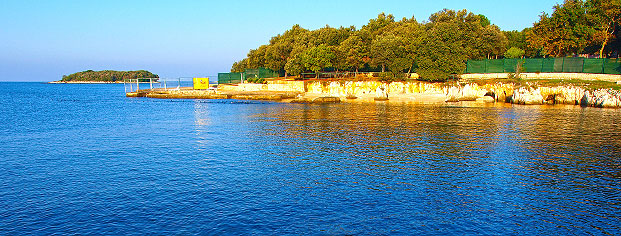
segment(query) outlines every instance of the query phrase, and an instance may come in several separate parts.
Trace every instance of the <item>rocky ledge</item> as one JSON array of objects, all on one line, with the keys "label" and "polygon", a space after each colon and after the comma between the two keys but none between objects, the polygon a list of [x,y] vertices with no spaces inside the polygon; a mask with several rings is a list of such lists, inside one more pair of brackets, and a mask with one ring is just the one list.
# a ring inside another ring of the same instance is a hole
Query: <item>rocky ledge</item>
[{"label": "rocky ledge", "polygon": [[480,86],[476,84],[466,84],[462,86],[452,86],[446,91],[447,102],[476,100],[487,97],[486,101],[503,102],[526,105],[561,104],[611,108],[617,108],[621,107],[621,92],[611,89],[598,89],[591,91],[587,89],[574,86],[538,86],[535,84],[517,87],[511,84],[506,84],[498,83],[489,85]]},{"label": "rocky ledge", "polygon": [[482,85],[472,82],[434,83],[416,81],[387,83],[375,81],[278,81],[277,84],[258,85],[252,84],[222,85],[216,90],[193,90],[189,88],[170,90],[154,89],[128,93],[127,96],[134,97],[166,98],[266,100],[285,102],[322,104],[329,103],[364,101],[375,102],[379,101],[398,102],[402,101],[411,102],[450,102],[473,101],[488,103],[502,102],[527,105],[558,104],[578,105],[595,107],[616,108],[621,107],[621,92],[613,89],[591,89],[572,85],[542,86],[536,83],[523,83],[519,84],[507,82],[486,83]]}]

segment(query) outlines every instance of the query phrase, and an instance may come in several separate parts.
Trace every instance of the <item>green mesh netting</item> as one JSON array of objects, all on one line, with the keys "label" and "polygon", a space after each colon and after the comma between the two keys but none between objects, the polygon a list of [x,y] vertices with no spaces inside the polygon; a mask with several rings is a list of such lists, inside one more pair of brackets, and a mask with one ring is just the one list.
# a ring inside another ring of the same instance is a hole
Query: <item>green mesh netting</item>
[{"label": "green mesh netting", "polygon": [[504,69],[504,64],[502,59],[500,60],[487,60],[487,73],[502,73]]},{"label": "green mesh netting", "polygon": [[486,60],[468,60],[467,62],[467,66],[466,73],[485,73],[486,69]]},{"label": "green mesh netting", "polygon": [[621,59],[615,59],[581,58],[574,58],[569,57],[565,58],[541,58],[519,59],[500,59],[478,60],[468,60],[466,73],[502,73],[515,72],[516,65],[520,62],[523,62],[523,71],[532,73],[545,72],[543,73],[560,72],[588,73],[621,74]]},{"label": "green mesh netting", "polygon": [[541,72],[543,63],[543,58],[537,58],[533,59],[524,59],[523,69],[524,72],[534,73]]},{"label": "green mesh netting", "polygon": [[242,75],[242,73],[218,73],[218,83],[221,84],[226,84],[241,83]]},{"label": "green mesh netting", "polygon": [[563,65],[562,72],[582,73],[583,69],[583,63],[585,59],[586,58],[563,58]]},{"label": "green mesh netting", "polygon": [[603,65],[603,72],[606,74],[621,74],[621,60],[619,59],[605,59]]},{"label": "green mesh netting", "polygon": [[606,59],[586,59],[585,61],[584,59],[583,69],[583,73],[590,73],[599,74],[603,73],[603,64],[605,60]]},{"label": "green mesh netting", "polygon": [[279,75],[279,73],[265,68],[260,68],[256,69],[247,69],[245,70],[245,74],[246,78],[271,78],[278,77]]},{"label": "green mesh netting", "polygon": [[556,62],[555,58],[543,58],[542,61],[542,68],[541,72],[548,73],[555,72],[554,70],[555,62]]},{"label": "green mesh netting", "polygon": [[228,84],[241,83],[243,77],[244,80],[251,78],[270,78],[279,77],[279,73],[265,68],[260,68],[256,69],[246,69],[245,72],[239,73],[218,73],[218,84]]}]

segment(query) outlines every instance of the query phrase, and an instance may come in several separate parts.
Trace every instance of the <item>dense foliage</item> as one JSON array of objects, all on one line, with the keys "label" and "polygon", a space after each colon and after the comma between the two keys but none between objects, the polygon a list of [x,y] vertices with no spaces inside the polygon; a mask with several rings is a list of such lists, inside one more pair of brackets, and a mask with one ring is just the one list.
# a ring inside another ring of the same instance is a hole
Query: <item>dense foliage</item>
[{"label": "dense foliage", "polygon": [[263,67],[289,75],[298,75],[305,72],[336,71],[378,71],[396,74],[416,71],[426,79],[433,80],[447,79],[450,74],[461,73],[465,68],[465,59],[482,59],[503,56],[508,42],[507,38],[497,26],[491,24],[487,18],[481,15],[476,15],[465,10],[455,11],[446,9],[430,16],[429,22],[421,23],[413,18],[396,21],[392,15],[379,14],[377,18],[371,20],[358,31],[353,26],[334,28],[328,26],[315,30],[308,30],[296,25],[282,34],[273,37],[268,44],[252,50],[248,53],[247,58],[233,64],[231,72],[241,72],[247,69]]},{"label": "dense foliage", "polygon": [[505,58],[521,58],[525,55],[525,51],[519,48],[515,47],[512,47],[506,51],[504,55]]},{"label": "dense foliage", "polygon": [[125,79],[150,78],[159,78],[159,76],[148,71],[143,70],[133,71],[120,71],[106,70],[100,71],[86,70],[88,71],[79,72],[68,75],[63,75],[62,80],[66,82],[71,81],[94,81],[111,82],[122,81]]},{"label": "dense foliage", "polygon": [[382,78],[398,78],[405,72],[417,72],[424,80],[445,80],[452,74],[462,73],[465,68],[465,61],[469,59],[515,58],[524,57],[561,56],[595,52],[594,47],[599,45],[599,55],[606,56],[619,53],[619,0],[566,0],[564,4],[556,6],[552,17],[544,13],[534,27],[518,31],[502,31],[485,17],[463,10],[458,11],[445,9],[430,16],[428,21],[420,23],[414,18],[404,18],[397,22],[392,15],[380,14],[358,30],[354,26],[334,28],[328,26],[315,30],[308,30],[296,25],[287,31],[272,38],[269,43],[249,52],[246,58],[233,64],[231,71],[236,72],[262,67],[271,69],[285,75],[298,75],[305,72],[336,71],[381,71]]},{"label": "dense foliage", "polygon": [[603,57],[618,56],[621,45],[620,39],[621,33],[619,27],[621,23],[621,0],[565,0],[564,4],[554,6],[554,11],[551,16],[545,13],[540,16],[539,22],[535,23],[533,29],[527,33],[527,41],[530,47],[538,50],[540,55],[557,57],[580,54],[585,54],[596,55]]}]

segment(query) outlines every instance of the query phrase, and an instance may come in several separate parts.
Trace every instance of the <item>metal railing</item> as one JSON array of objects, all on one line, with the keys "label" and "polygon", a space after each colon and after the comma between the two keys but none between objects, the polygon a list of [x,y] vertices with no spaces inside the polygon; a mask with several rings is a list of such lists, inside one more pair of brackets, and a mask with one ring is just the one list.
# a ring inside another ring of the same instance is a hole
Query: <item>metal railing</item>
[{"label": "metal railing", "polygon": [[[176,78],[149,78],[127,79],[123,80],[124,85],[125,93],[132,92],[137,92],[140,88],[140,84],[149,84],[149,89],[175,90],[179,90],[183,88],[193,87],[193,81],[194,77],[180,77]],[[210,78],[214,78],[216,76],[207,76]],[[214,84],[212,80],[209,85]]]}]

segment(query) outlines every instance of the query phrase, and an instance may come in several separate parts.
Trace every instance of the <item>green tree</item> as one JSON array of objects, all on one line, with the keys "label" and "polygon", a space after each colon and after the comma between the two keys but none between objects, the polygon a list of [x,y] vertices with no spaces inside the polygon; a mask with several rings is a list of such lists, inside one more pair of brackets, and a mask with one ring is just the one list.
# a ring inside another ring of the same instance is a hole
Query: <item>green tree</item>
[{"label": "green tree", "polygon": [[526,48],[527,43],[526,42],[526,36],[524,31],[520,31],[515,30],[511,31],[503,31],[503,33],[507,39],[507,47],[512,48],[510,47],[522,48]]},{"label": "green tree", "polygon": [[423,43],[424,47],[421,47],[417,60],[418,67],[417,72],[423,79],[434,81],[443,81],[449,78],[451,74],[457,74],[462,73],[465,68],[465,60],[474,54],[478,54],[478,50],[472,45],[467,45],[474,42],[464,36],[473,32],[464,32],[464,30],[469,28],[480,29],[481,25],[478,22],[479,18],[472,14],[464,11],[457,12],[445,10],[435,14],[430,17],[431,22],[426,25],[427,29],[427,33],[423,39]]},{"label": "green tree", "polygon": [[248,69],[248,58],[245,58],[240,61],[234,62],[231,69],[231,72],[244,72],[247,67]]},{"label": "green tree", "polygon": [[370,49],[371,61],[371,65],[376,66],[381,66],[382,70],[381,72],[385,72],[386,66],[390,64],[397,58],[401,58],[405,57],[405,48],[400,44],[400,39],[391,34],[377,36],[372,42]]},{"label": "green tree", "polygon": [[[393,24],[395,25],[392,29],[390,33],[394,35],[398,35],[400,40],[400,44],[404,49],[403,53],[402,58],[407,60],[409,64],[407,68],[409,74],[411,72],[415,64],[416,59],[418,55],[420,48],[424,46],[422,41],[426,35],[426,31],[422,25],[418,23],[414,17],[410,18],[411,19],[404,18],[400,21]],[[401,60],[402,63],[406,61]],[[389,67],[395,67],[390,65],[389,65]]]},{"label": "green tree", "polygon": [[309,36],[309,40],[311,45],[316,46],[323,44],[327,46],[338,46],[345,40],[349,37],[351,33],[355,31],[355,27],[351,26],[347,28],[343,27],[338,28],[333,28],[328,25],[324,27],[313,31],[312,30]]},{"label": "green tree", "polygon": [[265,67],[266,63],[265,62],[266,57],[265,57],[267,49],[267,45],[262,45],[258,48],[250,51],[247,56],[248,59],[246,68],[253,69],[259,68],[261,67]]},{"label": "green tree", "polygon": [[491,25],[491,21],[485,16],[481,14],[477,15],[478,19],[479,17],[479,22],[482,27],[486,27]]},{"label": "green tree", "polygon": [[270,44],[267,46],[265,56],[265,66],[275,71],[283,71],[288,59],[293,56],[291,54],[298,40],[307,37],[309,31],[303,28],[296,24],[290,29],[286,31],[282,35],[278,35],[270,40]]},{"label": "green tree", "polygon": [[429,19],[430,21],[426,26],[428,33],[437,29],[441,29],[446,30],[450,28],[454,35],[443,37],[446,40],[451,41],[451,43],[459,44],[464,49],[453,53],[459,56],[465,55],[468,59],[480,59],[487,58],[498,55],[502,55],[506,46],[506,39],[497,26],[493,25],[487,25],[487,18],[483,16],[474,14],[464,9],[458,11],[445,9],[431,15]]},{"label": "green tree", "polygon": [[394,17],[391,13],[387,15],[383,12],[378,15],[378,17],[374,19],[370,19],[368,23],[361,28],[361,31],[364,31],[370,35],[368,36],[372,39],[376,37],[378,35],[380,35],[387,31],[390,31],[390,28],[395,21],[394,22]]},{"label": "green tree", "polygon": [[487,59],[491,59],[494,57],[502,56],[506,49],[508,42],[506,36],[502,32],[498,26],[494,25],[486,25],[481,31],[481,36],[479,50],[486,54]]},{"label": "green tree", "polygon": [[303,66],[307,69],[316,73],[316,77],[318,78],[319,72],[328,67],[332,67],[332,62],[334,59],[334,54],[330,47],[322,44],[318,46],[312,47],[305,51],[300,55],[300,60]]},{"label": "green tree", "polygon": [[355,70],[356,72],[365,65],[369,54],[370,39],[366,33],[362,31],[357,31],[351,35],[339,45],[339,52],[342,53],[343,59],[343,68],[345,69],[350,68]]},{"label": "green tree", "polygon": [[513,47],[510,48],[504,53],[504,57],[507,58],[520,58],[524,56],[525,55],[525,51],[519,48]]},{"label": "green tree", "polygon": [[465,68],[464,56],[459,57],[451,54],[452,50],[456,49],[457,45],[437,39],[441,39],[437,35],[433,35],[425,41],[427,46],[421,51],[420,55],[417,59],[417,63],[418,67],[417,72],[422,79],[432,81],[445,81],[453,74],[457,74],[462,73]]},{"label": "green tree", "polygon": [[545,13],[540,16],[539,22],[535,23],[532,31],[528,32],[527,39],[531,47],[540,48],[545,54],[557,57],[582,53],[586,47],[590,44],[596,32],[589,20],[590,16],[586,14],[587,10],[586,4],[581,0],[566,0],[563,4],[554,6],[554,10],[551,16]]},{"label": "green tree", "polygon": [[[595,29],[594,38],[594,42],[601,44],[598,54],[602,59],[605,55],[604,50],[611,41],[618,40],[616,36],[618,34],[621,23],[621,0],[587,0],[586,4],[587,12],[590,21],[593,22],[593,28]],[[618,47],[609,51],[614,51],[618,53],[619,49]]]},{"label": "green tree", "polygon": [[285,68],[286,72],[290,74],[295,76],[299,75],[304,72],[304,66],[300,58],[296,55],[294,58],[290,58],[287,62],[285,66]]}]

